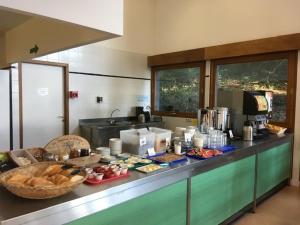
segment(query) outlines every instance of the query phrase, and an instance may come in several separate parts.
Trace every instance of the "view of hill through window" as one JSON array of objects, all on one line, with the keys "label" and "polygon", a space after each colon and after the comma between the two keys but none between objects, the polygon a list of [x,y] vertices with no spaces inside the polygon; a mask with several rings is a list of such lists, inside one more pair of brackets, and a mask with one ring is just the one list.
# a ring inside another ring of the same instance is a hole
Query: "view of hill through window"
[{"label": "view of hill through window", "polygon": [[218,65],[217,68],[217,86],[218,90],[237,90],[254,91],[258,90],[273,91],[273,106],[272,121],[283,122],[286,120],[287,95],[288,75],[288,59],[278,59],[276,60],[261,61],[253,62],[241,63]]},{"label": "view of hill through window", "polygon": [[155,106],[157,111],[174,112],[197,112],[199,105],[199,92],[200,70],[199,66],[192,68],[168,69],[157,71],[156,76],[156,102]]}]

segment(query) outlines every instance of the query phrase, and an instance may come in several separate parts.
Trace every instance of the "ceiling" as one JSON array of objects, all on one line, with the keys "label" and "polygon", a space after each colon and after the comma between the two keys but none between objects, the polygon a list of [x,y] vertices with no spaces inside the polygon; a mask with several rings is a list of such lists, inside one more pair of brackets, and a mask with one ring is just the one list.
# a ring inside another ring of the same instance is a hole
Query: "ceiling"
[{"label": "ceiling", "polygon": [[10,29],[23,23],[32,17],[18,13],[17,13],[0,9],[0,33],[3,33]]}]

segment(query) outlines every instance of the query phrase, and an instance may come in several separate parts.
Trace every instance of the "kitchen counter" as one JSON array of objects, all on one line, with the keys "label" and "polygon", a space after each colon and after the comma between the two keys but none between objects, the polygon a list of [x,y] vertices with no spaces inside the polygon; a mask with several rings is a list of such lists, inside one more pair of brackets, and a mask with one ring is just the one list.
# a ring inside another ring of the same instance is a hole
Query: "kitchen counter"
[{"label": "kitchen counter", "polygon": [[273,135],[266,139],[251,142],[235,141],[233,144],[238,147],[235,151],[229,152],[223,155],[206,160],[201,161],[188,158],[187,162],[172,166],[151,174],[144,174],[136,171],[132,171],[129,177],[100,185],[96,186],[90,186],[83,184],[69,194],[57,198],[46,200],[30,200],[17,197],[10,193],[4,188],[0,186],[0,218],[1,224],[41,224],[45,225],[62,224],[68,223],[77,219],[91,215],[143,195],[160,189],[177,182],[189,179],[194,176],[204,173],[250,156],[254,156],[275,147],[285,143],[292,143],[293,134],[279,136]]},{"label": "kitchen counter", "polygon": [[[117,117],[115,118],[107,118],[85,119],[79,120],[80,131],[80,135],[90,142],[91,148],[96,148],[102,146],[109,146],[109,138],[120,138],[120,130],[137,129],[149,127],[155,127],[164,128],[164,122],[160,121],[151,121],[143,123],[136,120],[136,117]],[[114,119],[115,123],[111,124],[110,125],[109,121]]]}]

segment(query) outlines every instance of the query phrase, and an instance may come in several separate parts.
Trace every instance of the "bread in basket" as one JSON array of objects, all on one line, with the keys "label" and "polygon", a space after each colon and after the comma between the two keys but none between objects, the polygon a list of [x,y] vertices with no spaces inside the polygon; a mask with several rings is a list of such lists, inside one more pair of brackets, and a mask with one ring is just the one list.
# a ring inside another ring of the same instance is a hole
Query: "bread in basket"
[{"label": "bread in basket", "polygon": [[87,175],[85,171],[74,167],[64,163],[56,162],[41,162],[13,169],[0,175],[0,181],[3,186],[8,190],[14,194],[20,197],[32,199],[44,199],[57,197],[65,194],[71,191],[76,187],[85,181]]}]

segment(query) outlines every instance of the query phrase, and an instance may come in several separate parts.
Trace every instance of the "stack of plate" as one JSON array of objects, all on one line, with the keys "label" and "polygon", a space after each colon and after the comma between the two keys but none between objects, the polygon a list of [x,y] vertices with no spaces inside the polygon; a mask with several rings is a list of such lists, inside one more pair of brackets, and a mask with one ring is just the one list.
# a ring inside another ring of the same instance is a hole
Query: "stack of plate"
[{"label": "stack of plate", "polygon": [[104,156],[110,156],[110,148],[108,147],[98,147],[97,149],[96,147],[96,152],[101,155]]},{"label": "stack of plate", "polygon": [[109,147],[111,151],[111,155],[117,155],[122,153],[122,143],[121,139],[117,138],[113,138],[109,139]]}]

